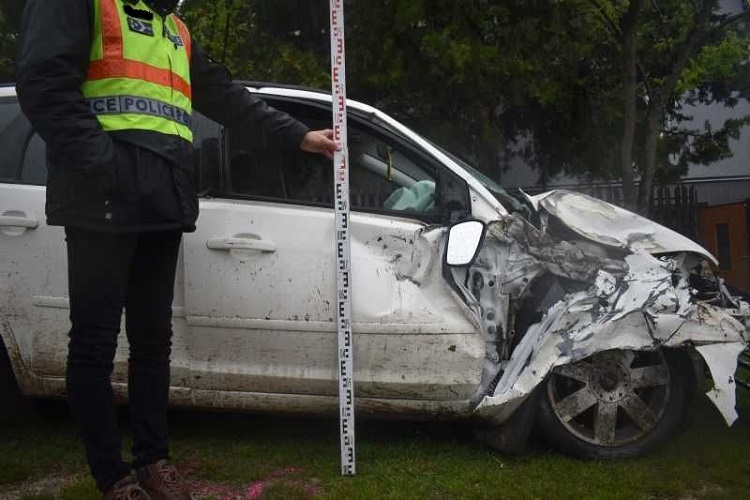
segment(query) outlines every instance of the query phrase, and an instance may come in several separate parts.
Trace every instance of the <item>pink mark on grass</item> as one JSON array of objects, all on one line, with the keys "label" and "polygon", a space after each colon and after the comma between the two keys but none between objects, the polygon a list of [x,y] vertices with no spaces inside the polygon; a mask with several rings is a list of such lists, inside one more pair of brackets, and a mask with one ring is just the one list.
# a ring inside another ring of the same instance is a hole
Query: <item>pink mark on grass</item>
[{"label": "pink mark on grass", "polygon": [[295,467],[287,467],[273,472],[265,477],[246,486],[242,487],[223,485],[202,481],[194,481],[194,493],[197,498],[217,498],[221,500],[257,500],[261,498],[268,488],[274,485],[279,485],[295,490],[305,497],[313,498],[321,493],[320,487],[314,483],[296,478],[291,478],[287,476],[301,473],[302,469]]}]

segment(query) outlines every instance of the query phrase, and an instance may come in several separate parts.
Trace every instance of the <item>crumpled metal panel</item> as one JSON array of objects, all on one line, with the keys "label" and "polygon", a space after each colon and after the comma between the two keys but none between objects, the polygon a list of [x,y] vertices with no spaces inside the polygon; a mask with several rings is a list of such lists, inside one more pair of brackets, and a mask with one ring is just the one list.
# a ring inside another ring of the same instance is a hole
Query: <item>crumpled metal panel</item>
[{"label": "crumpled metal panel", "polygon": [[541,209],[558,218],[569,227],[583,236],[604,245],[633,250],[639,250],[654,254],[678,252],[693,252],[701,255],[718,265],[716,258],[705,249],[688,238],[676,232],[639,215],[585,194],[561,190],[556,190],[533,196],[526,196],[537,210]]},{"label": "crumpled metal panel", "polygon": [[734,376],[737,366],[737,360],[740,354],[747,346],[743,343],[722,343],[697,346],[696,349],[706,361],[714,381],[714,387],[708,391],[706,395],[717,407],[724,417],[728,425],[732,424],[738,417],[734,402],[736,387]]},{"label": "crumpled metal panel", "polygon": [[[732,347],[699,350],[714,374],[723,374],[718,366],[735,367],[737,356],[749,338],[747,328],[736,316],[750,318],[746,304],[737,302],[734,308],[723,308],[695,299],[688,281],[690,269],[699,262],[693,254],[657,258],[639,249],[620,260],[550,237],[514,213],[508,220],[491,224],[477,260],[469,271],[468,286],[458,286],[475,303],[487,340],[487,357],[480,390],[475,397],[476,413],[497,423],[504,422],[555,366],[578,361],[597,352],[613,349],[641,350],[690,345],[723,345]],[[552,303],[540,321],[530,326],[508,360],[496,346],[508,341],[509,329],[514,323],[509,304],[524,297],[533,280],[545,273],[581,283],[580,290],[572,293],[556,292],[562,299]],[[732,384],[718,382],[712,398],[729,424],[733,421],[734,393]]]}]

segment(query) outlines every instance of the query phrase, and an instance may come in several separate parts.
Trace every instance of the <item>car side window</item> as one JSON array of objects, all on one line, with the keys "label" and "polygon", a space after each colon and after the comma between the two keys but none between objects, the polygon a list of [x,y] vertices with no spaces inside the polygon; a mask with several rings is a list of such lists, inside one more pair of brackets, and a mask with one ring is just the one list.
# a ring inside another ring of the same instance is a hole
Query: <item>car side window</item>
[{"label": "car side window", "polygon": [[221,149],[221,142],[223,127],[198,112],[194,112],[192,129],[194,134],[193,149],[195,172],[195,184],[199,195],[212,195],[220,190],[221,182],[224,171],[222,166]]},{"label": "car side window", "polygon": [[[46,156],[46,145],[39,135],[33,132],[31,124],[21,111],[19,104],[15,98],[2,98],[0,104],[0,181],[38,185],[44,185],[47,179]],[[222,170],[221,163],[221,126],[196,112],[193,120],[195,162],[196,168],[196,185],[200,193],[218,190]]]},{"label": "car side window", "polygon": [[245,196],[278,199],[288,199],[284,169],[284,165],[288,160],[282,159],[282,155],[291,156],[290,152],[282,151],[278,144],[273,144],[263,132],[251,131],[232,127],[228,132],[227,162],[229,170],[226,189],[231,194]]},{"label": "car side window", "polygon": [[[404,147],[391,140],[375,134],[355,123],[351,123],[348,132],[350,176],[350,197],[352,208],[356,210],[364,210],[404,212],[433,215],[436,211],[436,178],[430,166],[406,151]],[[322,202],[332,206],[333,173],[332,162],[323,156],[301,153],[284,165],[287,181],[287,195],[290,200],[305,202]],[[308,119],[308,124],[314,128],[324,128],[328,125]]]},{"label": "car side window", "polygon": [[[362,211],[400,213],[404,215],[433,220],[441,217],[441,209],[438,197],[439,180],[436,165],[398,140],[362,121],[350,118],[348,125],[348,136],[350,175],[350,196],[352,209]],[[288,202],[333,207],[333,166],[331,160],[321,155],[295,151],[284,151],[261,133],[254,135],[243,130],[231,129],[228,135],[228,152],[229,176],[227,189],[230,195],[248,196]],[[272,101],[273,106],[287,112],[313,129],[331,128],[330,110],[281,101]]]},{"label": "car side window", "polygon": [[[30,123],[23,114],[18,103],[15,98],[2,98],[0,104],[0,181],[15,182],[24,182],[24,170],[26,149],[33,135],[33,130]],[[43,177],[46,179],[46,170]],[[41,167],[44,168],[44,162]]]},{"label": "car side window", "polygon": [[46,156],[46,146],[44,142],[38,134],[34,133],[29,143],[25,153],[21,170],[21,182],[26,184],[45,185],[47,177]]}]

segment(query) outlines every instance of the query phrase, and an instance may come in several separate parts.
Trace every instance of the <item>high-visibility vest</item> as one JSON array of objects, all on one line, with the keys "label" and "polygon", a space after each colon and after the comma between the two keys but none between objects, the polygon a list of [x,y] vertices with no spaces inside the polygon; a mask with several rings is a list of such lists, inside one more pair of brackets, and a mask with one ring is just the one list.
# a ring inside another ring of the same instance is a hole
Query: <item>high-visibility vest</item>
[{"label": "high-visibility vest", "polygon": [[106,131],[145,130],[178,136],[192,143],[191,116],[192,111],[190,73],[191,39],[187,27],[173,14],[163,18],[154,12],[143,2],[126,2],[122,0],[94,0],[94,26],[90,56],[90,64],[82,90],[92,112]]}]

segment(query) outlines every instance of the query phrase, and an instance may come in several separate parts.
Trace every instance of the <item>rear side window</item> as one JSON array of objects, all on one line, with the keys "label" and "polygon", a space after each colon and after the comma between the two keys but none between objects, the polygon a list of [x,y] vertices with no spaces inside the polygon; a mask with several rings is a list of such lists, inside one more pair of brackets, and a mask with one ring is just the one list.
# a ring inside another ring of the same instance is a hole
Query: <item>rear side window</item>
[{"label": "rear side window", "polygon": [[[31,124],[22,112],[15,97],[0,98],[0,182],[7,182],[37,185],[45,185],[47,177],[46,145],[39,135],[35,133]],[[200,191],[212,191],[218,186],[221,169],[220,140],[222,127],[196,112],[194,122],[195,146],[194,150],[197,177],[196,184]]]},{"label": "rear side window", "polygon": [[34,133],[29,143],[26,151],[21,169],[21,183],[30,184],[45,185],[47,176],[46,159],[46,146],[44,142],[38,134]]},{"label": "rear side window", "polygon": [[20,111],[20,107],[15,100],[11,99],[6,99],[1,101],[0,102],[0,130],[6,129],[6,127]]},{"label": "rear side window", "polygon": [[27,147],[31,141],[34,134],[31,125],[21,111],[16,98],[2,98],[0,102],[0,181],[35,183],[43,183],[46,179],[46,172],[44,160],[44,144],[40,139],[35,146],[37,154],[41,159],[40,163],[31,158],[27,162],[26,157]]}]

